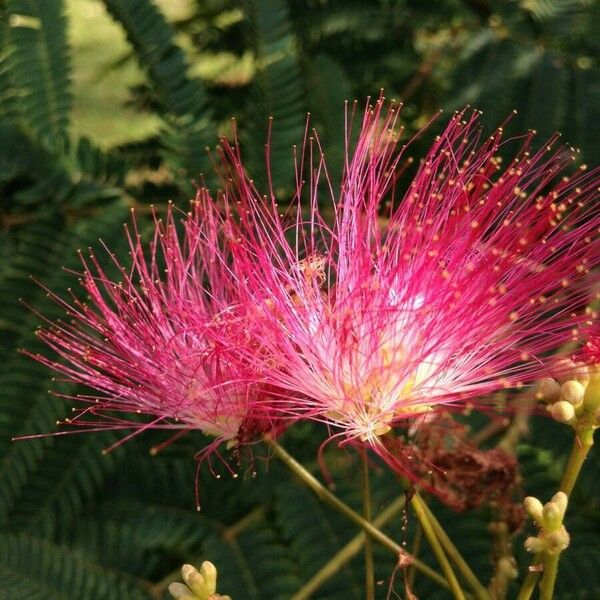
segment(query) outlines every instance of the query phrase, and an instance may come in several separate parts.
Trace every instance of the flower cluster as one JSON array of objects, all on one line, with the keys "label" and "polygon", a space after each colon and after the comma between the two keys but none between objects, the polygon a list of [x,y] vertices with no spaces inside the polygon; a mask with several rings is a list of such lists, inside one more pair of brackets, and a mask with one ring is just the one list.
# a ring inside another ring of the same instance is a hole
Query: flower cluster
[{"label": "flower cluster", "polygon": [[548,411],[554,419],[560,422],[569,424],[577,432],[580,439],[585,443],[591,442],[593,438],[593,433],[600,425],[600,358],[598,354],[598,338],[592,337],[586,343],[580,353],[582,359],[579,363],[565,357],[554,362],[552,373],[552,377],[546,377],[539,382],[537,396],[547,404]]},{"label": "flower cluster", "polygon": [[[339,187],[335,187],[317,137],[307,137],[296,167],[296,191],[283,214],[270,184],[264,196],[246,174],[238,145],[224,142],[222,152],[225,177],[217,200],[201,189],[178,234],[174,209],[169,209],[165,222],[155,218],[155,233],[146,256],[137,231],[129,234],[131,265],[119,267],[120,281],[111,279],[95,257],[85,262],[82,282],[91,302],[62,302],[71,320],[40,331],[40,335],[64,360],[38,359],[96,392],[78,398],[89,403],[69,422],[88,423],[91,428],[159,427],[203,430],[220,441],[245,441],[280,424],[308,418],[327,424],[330,439],[369,446],[400,472],[410,475],[411,469],[390,439],[395,426],[416,427],[433,413],[471,405],[481,408],[496,390],[530,384],[544,375],[544,361],[569,341],[584,343],[596,326],[596,315],[590,308],[600,260],[600,214],[593,204],[600,174],[583,166],[567,175],[575,153],[559,146],[556,137],[539,149],[533,144],[534,133],[504,142],[502,126],[487,138],[482,132],[477,111],[455,113],[426,156],[416,165],[407,157],[397,108],[379,100],[366,108],[355,144],[351,114],[347,120],[345,164]],[[406,168],[417,171],[408,187],[397,182]],[[135,412],[150,416],[146,423],[127,420]]]},{"label": "flower cluster", "polygon": [[550,501],[544,505],[537,498],[529,496],[524,501],[525,508],[536,524],[540,529],[538,536],[526,538],[525,547],[528,552],[547,552],[551,554],[559,554],[568,547],[570,539],[563,522],[568,503],[568,496],[563,492],[557,492]]},{"label": "flower cluster", "polygon": [[231,600],[230,596],[226,595],[221,595],[216,593],[217,583],[217,570],[214,564],[208,561],[204,561],[201,565],[199,570],[189,564],[183,565],[181,572],[184,583],[176,582],[170,584],[168,589],[171,596],[177,600]]},{"label": "flower cluster", "polygon": [[[64,307],[68,321],[61,320],[37,331],[38,336],[64,360],[60,362],[38,354],[34,358],[67,376],[68,380],[83,384],[92,390],[93,394],[78,394],[75,398],[81,406],[64,423],[90,430],[113,429],[133,429],[132,435],[149,428],[184,430],[198,429],[216,438],[215,445],[236,440],[241,430],[250,428],[269,414],[258,409],[266,394],[259,393],[247,364],[235,363],[226,348],[235,344],[252,346],[251,321],[245,318],[236,304],[234,278],[214,257],[226,259],[216,223],[204,192],[200,192],[183,222],[183,235],[177,233],[174,210],[170,205],[164,221],[154,216],[154,234],[146,254],[134,218],[133,229],[125,228],[130,251],[130,265],[124,266],[108,251],[116,277],[110,277],[95,255],[81,258],[84,269],[79,280],[89,299],[84,302],[71,292],[70,303],[51,293],[52,297]],[[138,415],[150,418],[142,421]]]}]

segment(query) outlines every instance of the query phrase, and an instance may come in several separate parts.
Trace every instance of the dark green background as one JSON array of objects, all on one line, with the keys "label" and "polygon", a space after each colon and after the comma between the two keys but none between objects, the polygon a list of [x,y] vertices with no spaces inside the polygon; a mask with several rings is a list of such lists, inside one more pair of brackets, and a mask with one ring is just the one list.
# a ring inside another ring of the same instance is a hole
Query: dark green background
[{"label": "dark green background", "polygon": [[[18,348],[42,350],[32,333],[39,321],[18,299],[54,318],[61,314],[29,276],[33,275],[58,292],[77,282],[62,267],[77,267],[76,249],[104,241],[115,250],[123,249],[122,223],[133,205],[143,221],[149,204],[163,205],[169,198],[184,207],[201,172],[212,181],[204,146],[213,147],[236,115],[248,169],[261,181],[267,116],[275,117],[272,151],[273,177],[283,202],[290,189],[291,145],[300,141],[307,111],[312,112],[334,174],[340,166],[344,99],[363,101],[385,87],[386,97],[405,100],[404,121],[409,133],[421,128],[439,108],[449,111],[469,103],[484,111],[483,121],[490,130],[517,108],[511,132],[537,128],[541,141],[558,129],[589,163],[598,163],[600,129],[599,4],[582,0],[408,0],[371,2],[274,0],[232,1],[69,0],[0,0],[0,597],[4,600],[163,599],[170,575],[182,562],[209,559],[218,565],[223,591],[237,600],[287,599],[357,531],[306,492],[274,461],[256,460],[257,477],[215,479],[204,469],[200,483],[203,512],[194,512],[194,454],[205,442],[192,434],[153,458],[147,450],[163,437],[147,434],[104,456],[100,452],[119,438],[115,433],[52,437],[12,444],[11,436],[52,431],[70,407],[47,393],[49,387],[73,393],[68,385],[52,381],[49,371],[16,352]],[[600,507],[598,500],[600,461],[596,452],[585,469],[568,521],[574,542],[561,563],[558,598],[600,598]],[[519,450],[524,474],[523,490],[548,499],[555,489],[570,441],[569,431],[539,418]],[[490,571],[488,515],[484,510],[452,519],[440,509],[448,530],[485,580]],[[358,557],[314,597],[324,599],[362,599],[362,559]],[[305,424],[290,430],[283,442],[317,471],[315,453],[324,432]],[[355,456],[332,453],[332,469],[343,499],[358,507]],[[374,472],[377,507],[388,504],[400,490],[384,469]],[[377,548],[378,597],[385,598],[393,560]],[[414,591],[421,598],[449,597],[418,576]],[[444,116],[412,148],[418,158]],[[410,542],[413,518],[404,534],[400,518],[390,534]],[[401,573],[394,588],[403,596]],[[422,557],[434,564],[426,549]]]}]

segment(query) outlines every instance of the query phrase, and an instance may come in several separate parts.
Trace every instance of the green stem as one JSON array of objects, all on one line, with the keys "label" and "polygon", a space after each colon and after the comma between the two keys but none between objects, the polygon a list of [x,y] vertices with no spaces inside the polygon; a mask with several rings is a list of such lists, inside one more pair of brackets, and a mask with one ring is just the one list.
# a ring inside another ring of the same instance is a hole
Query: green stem
[{"label": "green stem", "polygon": [[529,600],[531,597],[535,588],[538,576],[541,569],[540,566],[543,563],[544,553],[535,554],[530,567],[517,596],[517,600]]},{"label": "green stem", "polygon": [[411,499],[411,504],[418,520],[439,564],[446,579],[450,587],[450,590],[456,600],[465,600],[465,597],[451,565],[437,536],[433,525],[429,518],[427,508],[419,493],[415,492]]},{"label": "green stem", "polygon": [[[582,436],[576,435],[565,469],[562,480],[559,487],[559,491],[562,491],[570,497],[584,462],[593,444],[593,431],[585,431]],[[536,568],[543,563],[544,580],[547,580],[545,585],[550,586],[550,593],[552,593],[558,567],[558,557],[554,560],[552,556],[544,553],[539,553],[534,556],[532,563],[532,567],[525,578],[517,596],[517,600],[529,600],[535,587],[539,574],[542,569]]]},{"label": "green stem", "polygon": [[435,571],[427,565],[406,552],[402,547],[349,507],[333,494],[324,486],[303,466],[297,461],[282,447],[267,435],[263,439],[270,445],[275,455],[310,489],[316,494],[319,499],[331,506],[347,518],[357,524],[373,539],[393,553],[397,558],[414,565],[416,569],[445,588],[449,588],[449,583]]},{"label": "green stem", "polygon": [[[412,553],[414,556],[418,556],[421,547],[423,532],[420,524],[417,524],[414,535],[412,549]],[[406,579],[408,589],[411,590],[414,586],[416,571],[412,565],[410,565],[407,570]]]},{"label": "green stem", "polygon": [[[368,457],[366,448],[361,448],[362,475],[363,516],[370,523],[372,519],[372,507],[370,485]],[[367,536],[365,543],[365,570],[366,600],[375,600],[375,583],[373,553],[373,546],[371,538]]]},{"label": "green stem", "polygon": [[[358,534],[337,553],[299,590],[294,594],[290,600],[307,600],[329,579],[333,576],[359,552],[368,537],[363,533]],[[373,525],[379,528],[383,526],[404,509],[406,502],[404,495],[397,499],[376,517],[373,521]]]},{"label": "green stem", "polygon": [[421,500],[423,507],[444,550],[448,556],[454,563],[475,594],[475,597],[479,600],[490,600],[490,595],[488,591],[478,579],[449,537],[437,519],[423,499]]},{"label": "green stem", "polygon": [[562,481],[560,485],[559,490],[570,496],[580,472],[583,464],[593,444],[593,439],[588,441],[588,443],[583,443],[580,438],[576,435],[574,442],[565,470]]},{"label": "green stem", "polygon": [[544,562],[544,567],[543,576],[540,585],[540,600],[553,600],[553,593],[558,569],[558,565],[560,554],[551,554],[547,553]]},{"label": "green stem", "polygon": [[[568,460],[559,490],[570,496],[580,472],[583,464],[593,444],[593,430],[590,430],[582,436],[586,443],[584,443],[580,437],[576,435],[571,453]],[[554,587],[557,574],[559,561],[561,553],[555,554],[545,553],[544,562],[543,577],[540,586],[540,600],[552,600]]]}]

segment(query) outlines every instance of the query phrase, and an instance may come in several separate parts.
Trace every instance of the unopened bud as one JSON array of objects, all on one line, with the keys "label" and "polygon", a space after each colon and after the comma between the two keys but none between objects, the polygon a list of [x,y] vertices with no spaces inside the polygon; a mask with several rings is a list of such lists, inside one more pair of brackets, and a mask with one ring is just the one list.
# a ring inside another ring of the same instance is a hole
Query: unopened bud
[{"label": "unopened bud", "polygon": [[497,565],[498,571],[507,579],[511,580],[516,579],[518,575],[518,571],[516,562],[514,558],[505,556],[500,558]]},{"label": "unopened bud", "polygon": [[553,502],[549,502],[544,506],[543,511],[543,520],[544,528],[548,531],[553,531],[557,529],[561,526],[563,514],[558,505]]},{"label": "unopened bud", "polygon": [[546,551],[551,554],[557,554],[568,548],[570,541],[570,536],[563,525],[559,529],[550,533],[545,536],[545,541]]},{"label": "unopened bud", "polygon": [[568,402],[576,407],[582,404],[585,393],[585,387],[579,381],[569,380],[562,385],[560,393],[561,399]]},{"label": "unopened bud", "polygon": [[550,406],[549,409],[552,416],[555,420],[563,423],[567,423],[572,420],[575,415],[575,410],[572,404],[563,400],[561,400]]},{"label": "unopened bud", "polygon": [[229,596],[220,595],[216,593],[217,581],[217,569],[211,562],[205,561],[201,565],[199,570],[189,564],[182,565],[181,573],[185,584],[179,583],[174,583],[169,586],[168,590],[175,600],[232,600]]},{"label": "unopened bud", "polygon": [[526,551],[536,553],[545,552],[551,554],[557,554],[563,551],[569,545],[570,537],[563,524],[563,519],[568,505],[568,496],[562,491],[555,494],[549,503],[542,506],[541,502],[533,497],[527,497],[524,502],[524,506],[527,511],[535,520],[540,529],[539,535],[527,538],[524,544]]},{"label": "unopened bud", "polygon": [[196,597],[204,598],[209,596],[210,594],[214,593],[214,589],[209,591],[207,584],[203,576],[196,568],[189,564],[184,564],[181,570],[183,579],[185,583],[190,589]]},{"label": "unopened bud", "polygon": [[584,404],[587,409],[595,412],[596,408],[600,407],[600,365],[590,367],[590,375],[591,373],[590,381],[586,389],[586,393],[584,399]]},{"label": "unopened bud", "polygon": [[552,497],[551,501],[560,508],[563,518],[566,511],[568,504],[568,497],[565,492],[559,491]]},{"label": "unopened bud", "polygon": [[589,368],[587,364],[580,362],[575,363],[574,379],[581,383],[585,388],[590,381],[591,377]]},{"label": "unopened bud", "polygon": [[204,561],[200,567],[200,571],[206,583],[207,590],[209,595],[216,593],[217,570],[214,564],[208,561]]},{"label": "unopened bud", "polygon": [[573,379],[577,369],[575,363],[571,360],[567,358],[561,358],[556,361],[553,366],[552,370],[552,374],[557,381],[562,384],[571,379]]},{"label": "unopened bud", "polygon": [[534,553],[539,553],[545,550],[546,544],[544,540],[537,537],[532,536],[525,539],[524,546],[527,552]]},{"label": "unopened bud", "polygon": [[536,391],[536,397],[548,404],[555,402],[560,398],[561,388],[560,384],[554,378],[547,377],[539,381]]},{"label": "unopened bud", "polygon": [[197,598],[186,585],[176,582],[172,583],[168,586],[168,590],[171,596],[176,600],[197,600]]},{"label": "unopened bud", "polygon": [[527,512],[536,523],[541,527],[543,523],[543,518],[542,514],[543,508],[541,501],[534,497],[529,496],[524,499],[524,507]]}]

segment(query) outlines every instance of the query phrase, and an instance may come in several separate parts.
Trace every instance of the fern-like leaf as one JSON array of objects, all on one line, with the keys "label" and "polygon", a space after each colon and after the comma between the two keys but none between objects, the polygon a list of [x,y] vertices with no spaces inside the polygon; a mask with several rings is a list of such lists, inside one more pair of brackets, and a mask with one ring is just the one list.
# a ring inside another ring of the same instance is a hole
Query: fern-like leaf
[{"label": "fern-like leaf", "polygon": [[164,16],[151,0],[103,0],[110,13],[123,27],[139,61],[141,67],[146,70],[154,92],[163,108],[166,127],[163,133],[163,155],[180,185],[188,193],[191,189],[188,179],[195,178],[208,166],[205,147],[213,142],[214,132],[202,83],[197,79],[188,77],[188,67],[184,53],[174,40],[174,32]]},{"label": "fern-like leaf", "polygon": [[10,57],[12,78],[20,93],[21,113],[28,124],[42,139],[53,147],[59,147],[66,139],[72,102],[70,87],[70,58],[67,37],[67,24],[62,0],[8,0],[9,45],[13,48]]},{"label": "fern-like leaf", "polygon": [[148,600],[149,596],[142,589],[139,583],[129,577],[113,572],[108,572],[79,554],[66,548],[26,535],[0,534],[0,596],[5,600],[21,600],[35,598],[41,600],[128,600]]},{"label": "fern-like leaf", "polygon": [[305,91],[298,60],[298,44],[291,25],[285,0],[248,0],[246,4],[248,37],[255,52],[258,66],[252,92],[245,111],[247,122],[242,123],[243,139],[247,148],[247,165],[253,177],[260,181],[264,181],[265,164],[264,159],[265,154],[264,145],[267,140],[268,117],[273,118],[270,154],[271,175],[275,188],[290,185],[292,174],[292,146],[301,142],[305,119]]}]

